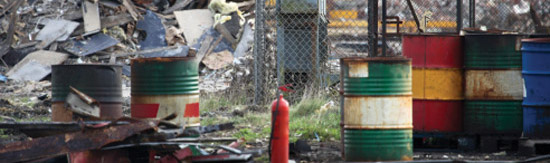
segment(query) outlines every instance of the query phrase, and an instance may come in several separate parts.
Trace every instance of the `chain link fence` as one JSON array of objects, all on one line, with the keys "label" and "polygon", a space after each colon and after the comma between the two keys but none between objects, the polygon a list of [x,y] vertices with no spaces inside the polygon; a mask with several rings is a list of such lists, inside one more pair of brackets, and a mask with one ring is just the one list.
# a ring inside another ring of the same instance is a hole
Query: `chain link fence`
[{"label": "chain link fence", "polygon": [[[368,0],[256,0],[256,20],[254,52],[254,103],[259,104],[265,104],[275,97],[277,86],[291,83],[295,92],[287,95],[292,102],[304,97],[320,93],[319,91],[330,91],[339,79],[339,58],[350,56],[368,56]],[[387,49],[386,53],[390,55],[401,55],[401,35],[418,33],[419,29],[428,33],[458,33],[457,26],[507,30],[528,34],[537,32],[529,9],[530,4],[539,17],[542,26],[549,26],[550,0],[515,0],[509,1],[487,0],[435,0],[431,1],[419,0],[411,0],[409,6],[407,0],[386,0],[387,14]],[[381,15],[383,2],[379,0],[378,7],[379,17],[378,34],[382,34]],[[378,46],[383,46],[379,35]],[[416,15],[416,22],[411,9]],[[475,7],[471,8],[472,1]],[[461,11],[459,16],[457,10]]]}]

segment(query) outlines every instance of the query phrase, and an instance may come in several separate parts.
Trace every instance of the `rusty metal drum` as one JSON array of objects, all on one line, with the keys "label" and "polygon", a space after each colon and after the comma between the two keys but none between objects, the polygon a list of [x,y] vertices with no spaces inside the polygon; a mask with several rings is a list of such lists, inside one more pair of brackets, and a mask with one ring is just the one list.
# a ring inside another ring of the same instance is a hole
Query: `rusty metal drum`
[{"label": "rusty metal drum", "polygon": [[476,34],[469,34],[465,36],[465,95],[464,127],[465,131],[470,133],[503,134],[520,134],[522,130],[523,114],[521,106],[523,98],[523,81],[521,73],[522,61],[520,50],[521,43],[520,41],[523,36],[519,35]]},{"label": "rusty metal drum", "polygon": [[[74,65],[52,65],[52,121],[61,121],[65,122],[72,121],[73,116],[71,111],[65,108],[65,102],[70,90],[71,86],[98,101],[100,108],[100,118],[111,120],[117,119],[123,117],[122,108],[122,65],[94,64],[76,64]],[[69,158],[71,162],[89,162],[114,161],[114,162],[127,160],[127,152],[118,150],[111,150],[109,151],[89,151],[69,153]]]},{"label": "rusty metal drum", "polygon": [[132,117],[141,118],[161,119],[171,115],[176,115],[175,119],[169,121],[175,124],[187,127],[200,125],[199,112],[199,92],[198,85],[199,81],[198,68],[198,62],[192,57],[174,57],[172,58],[140,58],[131,60],[131,80],[131,96],[131,113]]},{"label": "rusty metal drum", "polygon": [[123,116],[122,111],[122,66],[118,65],[94,64],[79,64],[75,65],[56,65],[52,66],[52,121],[72,121],[72,113],[65,109],[65,101],[67,96],[70,91],[70,85],[98,101],[100,105],[100,117],[107,119],[116,119]]},{"label": "rusty metal drum", "polygon": [[412,59],[413,73],[412,87],[413,97],[413,123],[415,132],[462,132],[463,114],[464,85],[463,68],[463,37],[455,34],[423,34],[421,35],[403,35],[403,55]]},{"label": "rusty metal drum", "polygon": [[401,58],[345,58],[341,59],[342,95],[342,129],[344,149],[344,159],[347,161],[381,161],[412,160],[412,87],[411,62],[409,59]]}]

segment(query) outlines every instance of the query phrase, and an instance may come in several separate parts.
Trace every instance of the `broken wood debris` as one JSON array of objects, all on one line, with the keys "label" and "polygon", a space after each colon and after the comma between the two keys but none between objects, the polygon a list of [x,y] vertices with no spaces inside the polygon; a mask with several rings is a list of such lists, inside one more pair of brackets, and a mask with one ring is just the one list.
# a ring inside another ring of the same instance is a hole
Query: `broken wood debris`
[{"label": "broken wood debris", "polygon": [[50,157],[68,153],[71,152],[75,152],[98,149],[110,143],[121,141],[131,136],[146,130],[154,129],[158,123],[154,121],[143,121],[126,125],[112,126],[108,126],[103,128],[93,129],[88,129],[84,132],[78,132],[38,138],[32,140],[16,142],[5,145],[3,148],[0,148],[0,160],[7,162],[12,162],[29,161],[46,157]]},{"label": "broken wood debris", "polygon": [[99,7],[97,1],[96,2],[92,2],[85,0],[82,4],[82,8],[84,23],[84,28],[86,33],[83,35],[88,35],[99,32],[101,28],[101,23],[100,18]]},{"label": "broken wood debris", "polygon": [[56,64],[60,64],[68,58],[68,54],[57,52],[51,51],[39,50],[29,54],[24,58],[9,71],[5,74],[10,78],[16,80],[29,80],[36,81],[40,80],[45,77],[51,73],[51,66]]},{"label": "broken wood debris", "polygon": [[[39,61],[21,61],[27,54],[43,49],[53,52],[75,54],[56,64],[103,63],[128,65],[127,60],[132,57],[174,57],[197,56],[201,62],[204,56],[222,56],[239,60],[246,56],[252,55],[250,37],[241,40],[241,33],[245,32],[243,15],[252,15],[255,2],[251,0],[245,0],[238,3],[219,1],[208,2],[189,0],[158,1],[146,0],[86,0],[79,3],[63,3],[56,1],[7,1],[0,14],[0,20],[4,29],[0,33],[7,37],[0,38],[0,65],[8,71],[13,69],[30,74],[48,74],[47,66]],[[223,60],[208,60],[209,66],[200,66],[207,71],[213,71],[221,67],[235,68]],[[37,76],[33,78],[21,78],[17,80],[41,80],[45,77]],[[238,69],[250,71],[250,65],[240,64],[234,66],[249,66]],[[238,47],[238,57],[234,57],[234,51]],[[16,12],[23,8],[27,11],[35,12]],[[20,66],[25,66],[24,70],[18,70]],[[250,36],[250,31],[248,31],[246,36]],[[18,67],[17,62],[22,62]],[[219,65],[213,67],[209,65]]]}]

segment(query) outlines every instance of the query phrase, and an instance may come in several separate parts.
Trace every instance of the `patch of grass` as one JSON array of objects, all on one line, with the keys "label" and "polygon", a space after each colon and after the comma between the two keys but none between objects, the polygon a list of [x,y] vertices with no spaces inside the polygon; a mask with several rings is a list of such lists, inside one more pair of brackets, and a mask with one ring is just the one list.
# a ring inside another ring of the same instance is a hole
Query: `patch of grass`
[{"label": "patch of grass", "polygon": [[0,139],[7,139],[11,136],[10,135],[5,133],[5,129],[0,129]]},{"label": "patch of grass", "polygon": [[49,116],[32,116],[32,117],[20,119],[14,119],[18,122],[45,122],[51,121],[51,117]]},{"label": "patch of grass", "polygon": [[324,98],[306,98],[308,99],[304,99],[294,106],[291,106],[290,113],[292,117],[301,117],[310,115],[320,109],[321,107],[322,106],[328,102],[328,100]]},{"label": "patch of grass", "polygon": [[225,96],[205,95],[206,96],[201,96],[200,103],[200,114],[204,113],[217,110],[222,107],[231,107],[237,105],[242,105],[246,104],[246,96],[237,96],[231,97],[229,98]]},{"label": "patch of grass", "polygon": [[260,133],[256,132],[249,128],[245,128],[241,129],[236,133],[232,136],[238,138],[243,138],[248,141],[254,140],[265,136]]},{"label": "patch of grass", "polygon": [[321,106],[322,107],[330,101],[328,98],[307,98],[309,99],[304,99],[299,103],[291,108],[290,113],[289,131],[290,133],[289,138],[291,142],[293,142],[299,139],[315,139],[319,138],[321,141],[336,140],[340,139],[340,128],[339,124],[340,120],[340,115],[339,111],[336,106],[329,106],[332,108],[327,108],[326,110],[320,111]]}]

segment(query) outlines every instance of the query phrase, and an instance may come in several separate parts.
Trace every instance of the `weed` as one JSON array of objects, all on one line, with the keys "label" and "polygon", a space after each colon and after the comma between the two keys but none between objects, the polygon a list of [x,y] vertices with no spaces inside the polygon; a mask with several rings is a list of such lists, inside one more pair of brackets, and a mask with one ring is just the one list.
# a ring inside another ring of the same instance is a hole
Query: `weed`
[{"label": "weed", "polygon": [[289,131],[290,133],[289,138],[291,142],[293,142],[299,139],[318,139],[321,141],[336,140],[340,138],[340,128],[339,124],[340,120],[340,114],[338,109],[334,108],[335,106],[331,106],[332,108],[325,111],[319,111],[319,109],[329,101],[327,98],[308,98],[303,100],[291,109],[290,114]]}]

